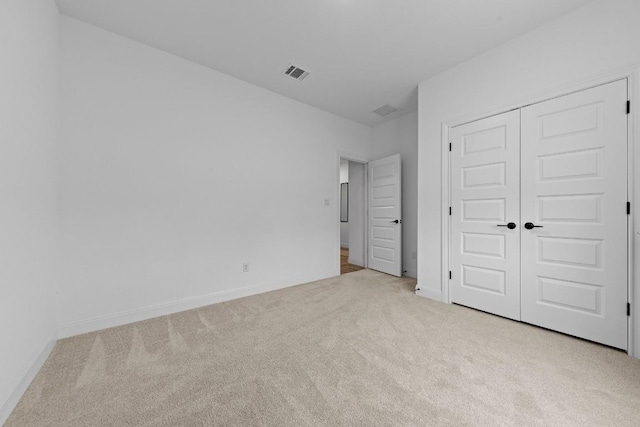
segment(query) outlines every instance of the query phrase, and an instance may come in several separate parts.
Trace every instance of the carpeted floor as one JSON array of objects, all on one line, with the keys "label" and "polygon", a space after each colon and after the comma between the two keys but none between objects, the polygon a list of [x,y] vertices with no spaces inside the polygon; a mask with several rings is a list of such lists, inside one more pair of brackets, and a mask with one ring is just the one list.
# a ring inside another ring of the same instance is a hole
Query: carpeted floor
[{"label": "carpeted floor", "polygon": [[312,426],[541,425],[548,426],[633,426],[640,421],[640,361],[613,349],[461,307],[442,304],[413,295],[413,280],[394,278],[368,269],[334,278],[62,340],[55,349],[6,424],[10,426],[96,426],[103,425]]}]

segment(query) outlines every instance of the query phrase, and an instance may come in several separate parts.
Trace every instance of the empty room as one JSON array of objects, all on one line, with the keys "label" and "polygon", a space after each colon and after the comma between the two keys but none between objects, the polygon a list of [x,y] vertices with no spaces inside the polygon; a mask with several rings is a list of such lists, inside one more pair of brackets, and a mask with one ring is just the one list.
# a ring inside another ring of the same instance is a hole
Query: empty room
[{"label": "empty room", "polygon": [[437,426],[441,425],[634,426],[640,424],[640,6],[639,0],[207,0],[0,0],[0,426]]}]

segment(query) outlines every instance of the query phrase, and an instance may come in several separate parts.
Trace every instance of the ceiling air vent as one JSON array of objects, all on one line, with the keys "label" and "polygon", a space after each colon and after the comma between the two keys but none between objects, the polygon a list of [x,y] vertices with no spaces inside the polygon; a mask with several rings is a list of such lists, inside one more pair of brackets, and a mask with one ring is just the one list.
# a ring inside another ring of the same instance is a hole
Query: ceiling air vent
[{"label": "ceiling air vent", "polygon": [[309,72],[298,67],[294,65],[289,65],[282,73],[283,75],[288,76],[296,80],[301,81],[306,78],[309,74]]},{"label": "ceiling air vent", "polygon": [[375,113],[381,116],[386,116],[395,112],[399,111],[399,109],[392,106],[388,104],[386,104],[372,111]]}]

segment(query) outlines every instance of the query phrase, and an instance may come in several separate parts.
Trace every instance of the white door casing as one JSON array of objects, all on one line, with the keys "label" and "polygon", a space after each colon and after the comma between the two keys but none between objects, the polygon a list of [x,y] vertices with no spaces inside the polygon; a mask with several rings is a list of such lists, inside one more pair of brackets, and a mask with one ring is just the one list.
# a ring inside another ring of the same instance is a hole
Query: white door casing
[{"label": "white door casing", "polygon": [[[520,320],[520,216],[519,193],[520,131],[520,111],[516,110],[459,126],[451,129],[450,178],[451,199],[450,246],[450,293],[452,302],[471,307],[516,320]],[[507,228],[507,223],[512,223],[516,228]]]},{"label": "white door casing", "polygon": [[522,229],[522,321],[627,350],[627,211],[627,79],[615,82],[522,108],[521,191],[522,225],[529,222],[542,228]]},{"label": "white door casing", "polygon": [[368,169],[368,268],[396,276],[402,276],[401,241],[402,220],[401,211],[401,168],[400,153],[391,156],[369,162]]}]

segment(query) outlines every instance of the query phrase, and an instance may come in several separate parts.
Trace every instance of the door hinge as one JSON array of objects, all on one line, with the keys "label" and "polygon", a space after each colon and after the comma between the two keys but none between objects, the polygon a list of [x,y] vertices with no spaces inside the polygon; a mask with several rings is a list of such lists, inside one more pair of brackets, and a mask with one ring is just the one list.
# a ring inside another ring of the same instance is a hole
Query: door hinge
[{"label": "door hinge", "polygon": [[452,273],[453,272],[449,271],[449,278],[451,281],[452,277]]},{"label": "door hinge", "polygon": [[627,303],[627,316],[630,316],[631,314],[631,307],[630,303]]},{"label": "door hinge", "polygon": [[449,146],[449,150],[451,153],[452,149],[452,144],[450,141]]},{"label": "door hinge", "polygon": [[627,215],[630,215],[631,213],[631,204],[628,200],[627,205]]},{"label": "door hinge", "polygon": [[452,207],[449,207],[449,214],[451,217],[452,213]]},{"label": "door hinge", "polygon": [[632,101],[628,100],[626,105],[627,107],[627,114],[630,114],[631,108],[631,102]]}]

